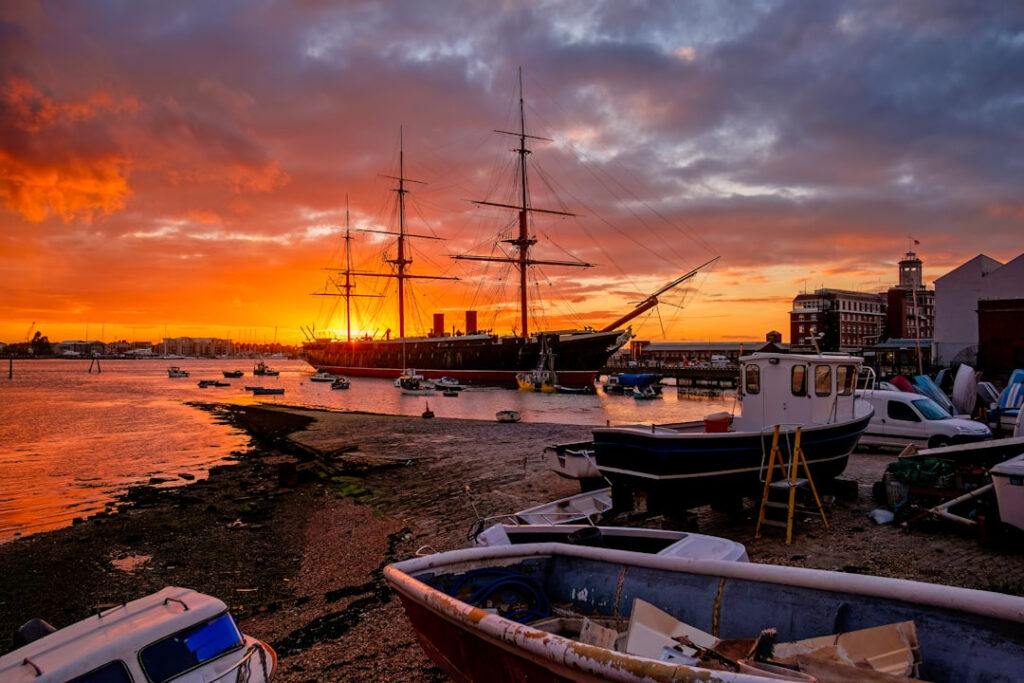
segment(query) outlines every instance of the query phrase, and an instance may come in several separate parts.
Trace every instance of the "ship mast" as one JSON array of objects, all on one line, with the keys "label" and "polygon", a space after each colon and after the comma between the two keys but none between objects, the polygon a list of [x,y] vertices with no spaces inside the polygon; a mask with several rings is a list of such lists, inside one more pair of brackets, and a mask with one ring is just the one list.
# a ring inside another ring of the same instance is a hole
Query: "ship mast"
[{"label": "ship mast", "polygon": [[455,255],[452,259],[512,263],[519,270],[520,290],[521,335],[525,338],[529,336],[528,312],[528,266],[543,265],[580,267],[590,267],[594,264],[577,261],[539,260],[530,258],[530,249],[538,240],[529,234],[528,216],[531,212],[565,216],[575,216],[568,212],[534,208],[530,206],[527,164],[527,158],[531,151],[526,145],[527,139],[551,141],[547,138],[529,135],[525,131],[525,113],[522,82],[522,68],[518,73],[520,128],[515,132],[498,130],[494,132],[519,137],[519,148],[512,151],[518,154],[519,180],[521,193],[519,205],[476,200],[475,204],[506,208],[518,211],[519,221],[519,229],[517,238],[502,241],[515,246],[515,255],[509,256]]},{"label": "ship mast", "polygon": [[405,188],[407,183],[426,184],[421,181],[406,178],[404,174],[404,152],[402,128],[400,127],[399,176],[381,176],[398,181],[398,186],[394,189],[398,196],[399,222],[398,231],[386,231],[367,229],[360,229],[364,232],[397,236],[397,254],[395,259],[385,259],[386,262],[396,266],[396,273],[358,273],[366,276],[392,278],[397,279],[399,317],[399,338],[405,338],[405,280],[414,279],[458,280],[458,277],[419,275],[408,273],[406,268],[414,262],[406,253],[406,239],[413,238],[440,240],[441,238],[431,235],[412,234],[406,231],[405,222],[405,196],[410,191]]}]

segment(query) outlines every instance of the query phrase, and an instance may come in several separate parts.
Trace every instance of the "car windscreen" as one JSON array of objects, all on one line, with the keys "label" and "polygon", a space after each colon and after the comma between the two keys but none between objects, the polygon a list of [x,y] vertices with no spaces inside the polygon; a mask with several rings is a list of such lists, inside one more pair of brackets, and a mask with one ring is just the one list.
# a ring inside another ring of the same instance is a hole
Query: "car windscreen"
[{"label": "car windscreen", "polygon": [[144,648],[139,655],[143,667],[152,682],[161,683],[235,648],[243,645],[242,636],[230,615],[225,613]]},{"label": "car windscreen", "polygon": [[912,403],[925,418],[929,420],[936,420],[951,419],[951,416],[933,400],[929,398],[914,399]]}]

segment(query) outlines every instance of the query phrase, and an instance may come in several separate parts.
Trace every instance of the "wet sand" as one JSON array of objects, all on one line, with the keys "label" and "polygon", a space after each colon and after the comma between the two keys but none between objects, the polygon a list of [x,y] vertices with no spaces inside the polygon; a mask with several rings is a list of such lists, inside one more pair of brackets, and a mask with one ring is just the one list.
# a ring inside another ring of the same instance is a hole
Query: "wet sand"
[{"label": "wet sand", "polygon": [[[205,406],[253,435],[253,449],[238,456],[239,464],[216,469],[208,479],[177,489],[138,488],[123,499],[116,514],[96,517],[66,529],[35,535],[0,545],[0,633],[10,633],[30,617],[39,616],[60,627],[88,615],[94,606],[129,600],[173,584],[220,596],[232,608],[244,632],[270,642],[280,656],[278,681],[434,681],[448,678],[423,655],[398,603],[382,580],[380,569],[421,549],[445,550],[464,546],[478,516],[497,516],[577,492],[579,486],[546,470],[541,453],[547,444],[589,439],[590,428],[584,426],[415,418],[270,407]],[[699,531],[745,542],[752,561],[867,573],[1024,594],[1024,558],[1019,551],[980,545],[975,537],[936,523],[917,524],[910,532],[870,521],[871,489],[893,454],[854,454],[846,471],[860,497],[837,500],[830,511],[831,531],[825,531],[819,517],[801,516],[790,546],[775,529],[754,540],[753,511],[731,517],[701,507],[695,518]],[[0,635],[0,652],[10,648],[9,637]]]}]

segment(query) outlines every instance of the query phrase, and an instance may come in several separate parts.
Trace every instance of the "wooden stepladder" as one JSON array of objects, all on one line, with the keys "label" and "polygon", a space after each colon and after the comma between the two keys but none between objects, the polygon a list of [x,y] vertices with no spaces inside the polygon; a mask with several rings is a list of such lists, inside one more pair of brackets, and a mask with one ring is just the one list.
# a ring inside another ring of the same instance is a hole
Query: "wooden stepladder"
[{"label": "wooden stepladder", "polygon": [[[810,488],[826,529],[829,529],[828,521],[809,470],[807,462],[801,447],[801,427],[796,428],[794,445],[787,469],[779,446],[780,428],[777,424],[774,430],[764,489],[754,538],[759,538],[762,525],[786,527],[786,543],[791,544],[797,488],[805,486]],[[787,518],[785,523],[778,520],[766,519],[767,508],[787,509]],[[788,501],[784,503],[770,500],[772,491],[788,492]],[[777,460],[784,477],[774,483],[772,480]],[[798,469],[802,466],[805,478],[798,477]]]}]

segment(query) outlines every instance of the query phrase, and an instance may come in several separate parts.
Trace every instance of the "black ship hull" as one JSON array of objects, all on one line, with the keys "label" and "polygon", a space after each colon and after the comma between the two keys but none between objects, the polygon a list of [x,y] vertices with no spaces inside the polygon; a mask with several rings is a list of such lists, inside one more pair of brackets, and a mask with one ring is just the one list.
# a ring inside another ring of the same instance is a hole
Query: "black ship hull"
[{"label": "black ship hull", "polygon": [[527,338],[484,334],[387,340],[355,340],[351,342],[318,339],[304,344],[304,357],[310,365],[333,374],[394,378],[410,367],[429,380],[447,376],[468,384],[517,387],[516,374],[536,370],[549,356],[560,385],[581,387],[593,384],[600,369],[606,365],[608,358],[629,340],[629,331],[573,331],[544,333]]}]

